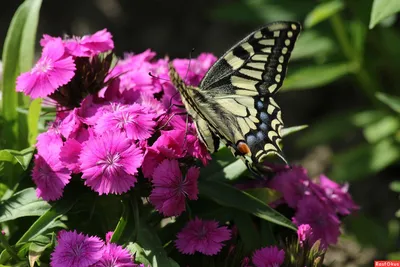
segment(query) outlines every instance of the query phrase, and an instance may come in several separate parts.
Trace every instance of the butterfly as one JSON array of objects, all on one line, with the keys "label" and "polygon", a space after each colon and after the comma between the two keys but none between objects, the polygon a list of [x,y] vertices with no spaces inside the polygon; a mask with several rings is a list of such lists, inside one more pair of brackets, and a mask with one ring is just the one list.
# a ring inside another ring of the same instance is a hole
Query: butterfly
[{"label": "butterfly", "polygon": [[283,124],[280,108],[273,98],[281,86],[286,75],[288,62],[301,28],[300,24],[296,22],[282,21],[268,24],[254,31],[230,48],[208,71],[200,83],[199,87],[187,86],[170,62],[169,73],[172,84],[177,88],[188,113],[192,118],[196,126],[198,135],[200,139],[211,153],[218,150],[220,141],[230,148],[235,156],[241,158],[250,170],[257,175],[261,175],[265,169],[262,163],[268,155],[277,155],[286,162],[280,146]]}]

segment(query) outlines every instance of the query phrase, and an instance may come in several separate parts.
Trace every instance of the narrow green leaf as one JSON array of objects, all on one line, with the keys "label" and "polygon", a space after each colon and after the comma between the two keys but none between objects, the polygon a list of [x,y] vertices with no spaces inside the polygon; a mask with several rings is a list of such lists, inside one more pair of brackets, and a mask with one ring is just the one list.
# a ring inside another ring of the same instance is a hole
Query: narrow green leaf
[{"label": "narrow green leaf", "polygon": [[18,8],[11,21],[4,44],[2,56],[3,63],[2,110],[2,114],[7,123],[6,127],[3,127],[3,138],[9,142],[9,148],[15,142],[18,134],[18,127],[17,123],[18,115],[17,111],[18,103],[18,98],[17,93],[15,90],[15,81],[20,71],[18,65],[21,39],[24,25],[29,12],[29,1],[26,1]]},{"label": "narrow green leaf", "polygon": [[150,262],[146,257],[145,251],[144,250],[139,244],[130,242],[127,246],[126,248],[129,250],[132,255],[135,255],[135,262],[142,263],[146,265],[144,266],[150,266]]},{"label": "narrow green leaf", "polygon": [[202,168],[201,175],[201,177],[208,177],[222,170],[223,168],[236,161],[236,159],[232,154],[231,150],[227,147],[224,147],[219,149],[216,153],[212,154],[212,161],[204,168]]},{"label": "narrow green leaf", "polygon": [[296,44],[292,53],[291,59],[292,61],[311,58],[323,57],[334,51],[335,47],[335,42],[330,38],[322,35],[318,32],[310,30],[301,34]]},{"label": "narrow green leaf", "polygon": [[310,28],[325,20],[329,18],[333,15],[340,11],[344,8],[344,4],[342,1],[338,0],[333,0],[329,1],[326,1],[319,4],[308,14],[305,20],[304,25],[305,27]]},{"label": "narrow green leaf", "polygon": [[29,109],[28,118],[28,130],[29,132],[28,141],[30,145],[34,145],[36,142],[36,138],[38,134],[38,128],[40,115],[41,109],[41,98],[38,98],[31,102]]},{"label": "narrow green leaf", "polygon": [[310,89],[323,86],[335,81],[347,74],[348,74],[356,70],[356,66],[354,64],[344,63],[340,63],[336,64],[329,64],[318,66],[314,66],[301,68],[296,70],[290,70],[282,88],[283,92],[293,90],[306,89]]},{"label": "narrow green leaf", "polygon": [[400,11],[400,1],[396,0],[374,0],[371,12],[371,14],[369,26],[370,29],[374,28],[376,24],[377,24],[382,20]]},{"label": "narrow green leaf", "polygon": [[33,153],[35,149],[36,148],[30,147],[21,151],[11,150],[8,149],[0,150],[0,161],[4,161],[12,163],[12,164],[19,163],[23,169],[23,170],[27,170],[27,169],[32,158]]},{"label": "narrow green leaf", "polygon": [[300,126],[296,126],[285,128],[282,129],[282,137],[285,137],[292,134],[302,130],[308,128],[308,125],[298,125]]},{"label": "narrow green leaf", "polygon": [[18,244],[29,241],[31,239],[47,231],[47,229],[54,227],[54,222],[60,218],[64,215],[74,206],[78,199],[63,198],[57,202],[52,206],[50,210],[49,210],[36,220],[33,224],[24,234],[17,243]]},{"label": "narrow green leaf", "polygon": [[200,194],[205,196],[211,199],[222,206],[235,208],[249,213],[254,215],[260,218],[282,226],[286,227],[290,229],[296,230],[296,228],[289,219],[284,216],[267,205],[258,199],[245,192],[239,190],[234,187],[227,184],[215,181],[207,180],[199,180],[199,190]]},{"label": "narrow green leaf", "polygon": [[239,178],[243,173],[247,171],[247,167],[241,159],[237,159],[232,163],[226,166],[221,170],[215,172],[210,176],[204,176],[204,175],[201,177],[208,177],[205,179],[214,180],[220,180],[220,181],[225,179],[228,180],[235,180]]},{"label": "narrow green leaf", "polygon": [[376,97],[382,102],[389,106],[391,108],[398,113],[400,113],[400,98],[396,96],[386,94],[379,92],[377,94],[376,92]]},{"label": "narrow green leaf", "polygon": [[333,166],[332,171],[329,177],[332,177],[339,181],[352,181],[366,177],[379,171],[394,163],[400,159],[400,149],[392,140],[383,140],[375,144],[364,144],[341,153],[335,155],[332,166]]},{"label": "narrow green leaf", "polygon": [[400,260],[400,251],[396,252],[393,252],[388,254],[386,258],[389,260]]},{"label": "narrow green leaf", "polygon": [[166,252],[163,247],[159,238],[154,230],[151,226],[141,220],[138,235],[138,242],[141,246],[143,250],[146,257],[151,264],[152,267],[175,267],[171,263],[168,257]]},{"label": "narrow green leaf", "polygon": [[50,209],[51,206],[45,201],[37,198],[36,193],[34,188],[28,188],[14,194],[14,195],[6,200],[0,202],[0,222],[10,221],[21,217],[32,216],[41,216]]},{"label": "narrow green leaf", "polygon": [[236,211],[234,215],[234,222],[238,229],[239,233],[240,236],[243,241],[245,250],[248,254],[249,253],[260,247],[261,247],[260,235],[256,228],[254,223],[250,215],[251,214],[246,213],[242,211]]}]

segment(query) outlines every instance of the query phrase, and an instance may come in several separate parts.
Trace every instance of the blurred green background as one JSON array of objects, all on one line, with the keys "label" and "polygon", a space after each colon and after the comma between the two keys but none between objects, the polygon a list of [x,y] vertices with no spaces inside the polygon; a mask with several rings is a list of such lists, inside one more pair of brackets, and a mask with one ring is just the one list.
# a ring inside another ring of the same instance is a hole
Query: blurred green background
[{"label": "blurred green background", "polygon": [[[298,20],[305,26],[294,51],[285,82],[276,98],[283,111],[283,117],[286,126],[308,124],[309,128],[284,139],[284,153],[291,163],[304,165],[314,177],[324,172],[333,180],[349,183],[351,193],[361,208],[357,214],[345,220],[343,230],[345,234],[337,246],[331,249],[326,257],[331,266],[370,266],[373,259],[400,259],[400,198],[400,34],[400,19],[396,12],[400,11],[400,0],[368,0],[328,1],[295,0],[195,1],[136,1],[120,0],[50,1],[43,1],[40,16],[37,41],[43,33],[56,36],[89,34],[106,27],[113,35],[118,56],[123,56],[124,52],[141,52],[148,48],[156,51],[159,57],[188,57],[191,49],[195,48],[194,56],[202,52],[211,52],[219,56],[239,39],[261,25],[278,20]],[[1,50],[12,16],[22,1],[3,0],[1,4],[0,19]]]}]

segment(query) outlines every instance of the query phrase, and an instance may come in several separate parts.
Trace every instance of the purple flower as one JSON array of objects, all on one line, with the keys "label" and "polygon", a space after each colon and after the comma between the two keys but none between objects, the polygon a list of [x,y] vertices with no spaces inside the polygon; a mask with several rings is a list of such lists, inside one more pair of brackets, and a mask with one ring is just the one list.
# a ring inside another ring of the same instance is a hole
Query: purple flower
[{"label": "purple flower", "polygon": [[139,266],[135,264],[134,265],[132,256],[127,249],[125,249],[118,245],[113,243],[109,243],[104,246],[106,247],[105,248],[103,254],[100,260],[94,264],[89,266],[92,267],[134,267]]},{"label": "purple flower", "polygon": [[117,131],[122,131],[126,133],[127,137],[133,140],[143,140],[149,138],[153,132],[153,129],[156,123],[153,119],[155,118],[155,114],[150,110],[143,107],[139,104],[135,104],[134,104],[118,110],[114,112],[107,113],[100,117],[95,128],[96,133],[100,134],[108,130]]},{"label": "purple flower", "polygon": [[53,267],[87,267],[97,262],[102,258],[105,247],[104,242],[99,238],[94,236],[92,237],[79,233],[75,231],[62,231],[58,233],[57,243],[58,243],[55,249],[51,255],[51,261],[50,265]]},{"label": "purple flower", "polygon": [[184,179],[183,177],[177,160],[164,160],[155,170],[153,174],[153,180],[152,180],[154,188],[150,196],[150,202],[155,206],[157,210],[161,212],[166,216],[180,215],[185,210],[186,198],[193,200],[196,200],[198,195],[197,180],[199,176],[199,169],[195,167],[190,167]]},{"label": "purple flower", "polygon": [[324,175],[320,175],[319,181],[320,181],[319,185],[324,191],[326,197],[334,204],[332,204],[337,212],[343,215],[348,215],[353,211],[359,209],[359,208],[353,201],[348,191],[348,185],[341,186],[328,178]]},{"label": "purple flower", "polygon": [[284,260],[285,254],[284,250],[279,250],[277,247],[273,246],[269,247],[265,247],[255,251],[253,254],[252,259],[253,264],[257,267],[277,267],[281,266]]},{"label": "purple flower", "polygon": [[201,53],[197,59],[175,59],[173,62],[174,66],[181,77],[186,79],[186,83],[190,85],[195,85],[196,87],[209,69],[214,63],[218,59],[214,55],[207,53]]},{"label": "purple flower", "polygon": [[330,244],[335,244],[340,234],[340,221],[336,215],[331,209],[326,207],[325,203],[321,202],[317,197],[313,196],[305,197],[298,202],[298,208],[294,217],[293,221],[296,225],[307,224],[312,228],[313,235],[311,237],[309,242],[314,243],[318,240],[322,241],[321,242],[321,247],[326,248]]},{"label": "purple flower", "polygon": [[[298,236],[298,241],[301,246],[304,246],[304,243],[308,242],[309,239],[310,241],[313,237],[313,235],[312,228],[307,224],[302,224],[298,226],[297,234]],[[312,245],[311,243],[310,245]]]},{"label": "purple flower", "polygon": [[50,201],[59,199],[62,195],[64,187],[68,184],[71,177],[71,171],[64,167],[60,160],[59,156],[61,148],[64,145],[60,135],[53,131],[40,134],[37,138],[38,142],[37,143],[38,154],[35,155],[35,165],[32,172],[32,177],[37,187],[36,192],[38,197],[41,197],[45,200]]},{"label": "purple flower", "polygon": [[31,71],[23,73],[17,78],[16,90],[19,92],[23,92],[33,98],[44,97],[49,95],[61,86],[66,84],[74,77],[75,65],[72,57],[63,55],[65,50],[62,42],[60,38],[56,38],[48,42],[45,46],[41,57]]},{"label": "purple flower", "polygon": [[231,231],[226,226],[220,227],[218,226],[218,222],[213,220],[207,221],[196,218],[193,220],[189,221],[185,227],[177,235],[177,239],[175,242],[177,249],[183,254],[194,254],[196,251],[206,255],[216,255],[220,251],[224,244],[222,242],[229,240],[231,237]]},{"label": "purple flower", "polygon": [[100,194],[110,194],[108,193],[119,194],[124,193],[134,186],[138,169],[141,166],[143,158],[142,151],[133,144],[130,140],[126,138],[124,134],[119,132],[107,132],[100,136],[92,136],[87,142],[83,143],[82,151],[79,160],[83,174],[82,178],[86,180],[85,184],[91,187],[92,189]]},{"label": "purple flower", "polygon": [[102,30],[97,32],[92,35],[86,35],[82,37],[76,37],[69,39],[65,40],[65,46],[69,54],[78,57],[88,57],[96,55],[102,52],[105,52],[114,49],[114,44],[112,40],[112,35],[105,29]]}]

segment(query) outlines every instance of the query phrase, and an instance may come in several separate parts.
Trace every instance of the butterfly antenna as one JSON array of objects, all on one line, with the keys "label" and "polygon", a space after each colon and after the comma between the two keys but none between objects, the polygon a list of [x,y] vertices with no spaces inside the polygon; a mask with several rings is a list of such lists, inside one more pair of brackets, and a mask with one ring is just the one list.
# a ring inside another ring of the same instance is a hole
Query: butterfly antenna
[{"label": "butterfly antenna", "polygon": [[192,54],[195,50],[195,48],[192,48],[191,52],[189,54],[189,59],[188,68],[187,68],[184,80],[186,84],[187,75],[188,77],[188,71],[189,73],[192,58]]},{"label": "butterfly antenna", "polygon": [[166,81],[169,82],[171,81],[168,79],[162,78],[153,74],[150,72],[147,74],[153,78]]}]

